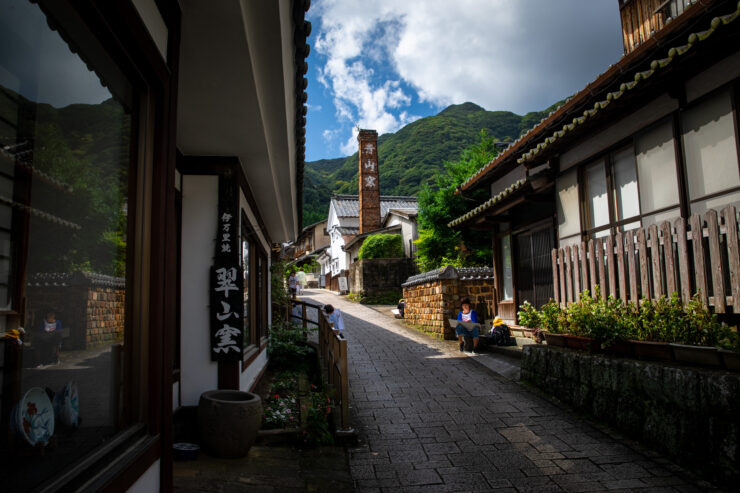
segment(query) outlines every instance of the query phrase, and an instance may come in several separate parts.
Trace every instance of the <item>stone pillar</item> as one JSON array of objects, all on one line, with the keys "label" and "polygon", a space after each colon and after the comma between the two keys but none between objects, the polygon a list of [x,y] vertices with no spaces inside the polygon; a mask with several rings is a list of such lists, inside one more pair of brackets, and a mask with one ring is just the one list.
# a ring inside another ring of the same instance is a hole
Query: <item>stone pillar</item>
[{"label": "stone pillar", "polygon": [[359,153],[359,222],[360,234],[380,229],[381,225],[379,176],[377,149],[377,132],[373,130],[360,130],[358,135]]}]

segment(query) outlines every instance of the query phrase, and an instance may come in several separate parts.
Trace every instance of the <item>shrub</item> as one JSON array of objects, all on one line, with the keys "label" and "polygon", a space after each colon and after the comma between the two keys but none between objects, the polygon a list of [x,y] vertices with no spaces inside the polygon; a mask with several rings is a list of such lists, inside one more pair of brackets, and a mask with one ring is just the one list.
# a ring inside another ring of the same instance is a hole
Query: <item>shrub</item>
[{"label": "shrub", "polygon": [[541,328],[541,321],[539,312],[526,300],[520,307],[520,311],[516,314],[520,325],[530,328]]},{"label": "shrub", "polygon": [[270,332],[268,348],[268,356],[272,365],[278,368],[290,369],[304,362],[306,356],[313,352],[313,349],[305,344],[306,338],[303,331],[312,331],[317,329],[313,328],[304,329],[300,326],[287,321],[281,321],[270,326]]},{"label": "shrub", "polygon": [[358,257],[360,259],[393,258],[399,258],[404,256],[403,241],[401,235],[395,234],[375,234],[367,237],[359,250]]}]

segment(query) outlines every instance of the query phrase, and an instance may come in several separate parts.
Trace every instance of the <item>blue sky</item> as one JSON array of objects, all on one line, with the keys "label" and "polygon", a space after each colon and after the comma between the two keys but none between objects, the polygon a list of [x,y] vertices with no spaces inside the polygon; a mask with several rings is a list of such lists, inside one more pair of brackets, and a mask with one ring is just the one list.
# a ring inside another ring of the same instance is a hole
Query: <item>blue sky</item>
[{"label": "blue sky", "polygon": [[374,129],[381,133],[393,132],[419,118],[436,114],[449,105],[471,101],[489,110],[507,110],[520,114],[540,110],[578,91],[620,58],[623,51],[617,0],[314,0],[307,16],[312,23],[308,74],[307,161],[351,155],[356,149],[356,127]]}]

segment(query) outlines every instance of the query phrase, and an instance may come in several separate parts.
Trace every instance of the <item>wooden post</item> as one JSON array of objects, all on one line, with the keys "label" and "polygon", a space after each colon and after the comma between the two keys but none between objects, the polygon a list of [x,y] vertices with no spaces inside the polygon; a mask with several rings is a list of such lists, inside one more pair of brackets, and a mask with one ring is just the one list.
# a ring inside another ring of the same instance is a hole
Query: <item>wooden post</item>
[{"label": "wooden post", "polygon": [[663,248],[665,264],[666,292],[667,296],[672,296],[673,293],[678,291],[678,286],[676,280],[676,275],[673,251],[673,245],[672,228],[670,222],[664,221],[661,225],[661,229],[663,240]]},{"label": "wooden post", "polygon": [[625,233],[625,239],[627,246],[627,255],[629,275],[630,293],[631,301],[638,305],[639,303],[637,272],[635,254],[634,236],[631,230]]},{"label": "wooden post", "polygon": [[581,271],[581,283],[579,293],[579,300],[580,298],[580,292],[588,288],[589,284],[588,269],[588,257],[586,244],[585,242],[581,242],[579,247],[581,259],[580,269]]},{"label": "wooden post", "polygon": [[647,253],[646,233],[645,228],[638,228],[637,238],[639,253],[639,265],[641,282],[640,284],[642,299],[651,299],[650,283],[649,276],[649,267]]},{"label": "wooden post", "polygon": [[694,269],[696,281],[696,289],[699,294],[700,298],[705,306],[709,307],[708,291],[707,287],[705,257],[703,243],[703,225],[699,214],[693,214],[690,219],[692,244],[694,259]]},{"label": "wooden post", "polygon": [[723,262],[719,244],[720,236],[717,211],[710,208],[705,214],[705,219],[708,225],[708,232],[709,240],[711,269],[715,311],[717,313],[725,313],[726,309],[724,274]]},{"label": "wooden post", "polygon": [[595,252],[594,244],[594,240],[592,239],[588,241],[589,269],[590,281],[591,296],[593,296],[596,289],[596,285],[598,284],[597,278]]},{"label": "wooden post", "polygon": [[660,260],[660,253],[658,231],[657,225],[654,224],[649,226],[648,230],[649,234],[649,240],[648,238],[651,254],[651,260],[653,279],[653,295],[654,299],[660,298],[664,293],[662,283],[662,264]]},{"label": "wooden post", "polygon": [[566,299],[568,305],[574,300],[573,291],[572,281],[571,260],[571,246],[566,246],[564,251],[565,263],[565,270],[566,292]]},{"label": "wooden post", "polygon": [[723,209],[721,213],[726,233],[726,240],[728,248],[728,254],[730,274],[732,301],[733,310],[736,314],[740,309],[740,249],[738,243],[738,231],[736,211],[734,206],[728,206]]},{"label": "wooden post", "polygon": [[307,328],[307,308],[305,303],[301,301],[302,309],[302,326],[304,330],[304,333]]},{"label": "wooden post", "polygon": [[628,301],[628,295],[626,287],[626,282],[625,273],[626,275],[624,252],[624,240],[621,233],[617,233],[615,238],[617,253],[617,273],[619,281],[619,296],[624,302]]},{"label": "wooden post", "polygon": [[558,253],[558,249],[553,249],[551,253],[552,268],[553,276],[553,284],[554,298],[555,302],[559,304],[561,298],[559,290],[558,268],[557,257]]},{"label": "wooden post", "polygon": [[611,235],[606,238],[605,243],[607,266],[609,289],[608,295],[618,297],[617,292],[617,288],[616,271],[613,240]]},{"label": "wooden post", "polygon": [[349,401],[349,392],[347,352],[347,340],[343,338],[339,341],[340,376],[341,382],[340,380],[341,416],[342,426],[346,431],[350,426]]},{"label": "wooden post", "polygon": [[560,277],[560,289],[561,295],[560,306],[567,306],[567,295],[565,279],[564,254],[564,252],[562,248],[558,250],[559,273]]},{"label": "wooden post", "polygon": [[689,263],[686,228],[686,221],[682,218],[677,218],[674,223],[676,230],[678,257],[680,288],[682,300],[686,304],[690,301],[692,292],[691,289],[691,280],[689,270]]},{"label": "wooden post", "polygon": [[580,253],[582,253],[579,249],[579,245],[574,245],[572,249],[573,255],[573,271],[574,293],[574,298],[577,303],[580,299],[581,285],[580,277],[581,275],[580,268]]},{"label": "wooden post", "polygon": [[604,258],[603,243],[601,238],[597,238],[595,242],[595,259],[597,264],[598,278],[598,283],[600,287],[600,296],[602,299],[606,299],[607,285],[605,269]]}]

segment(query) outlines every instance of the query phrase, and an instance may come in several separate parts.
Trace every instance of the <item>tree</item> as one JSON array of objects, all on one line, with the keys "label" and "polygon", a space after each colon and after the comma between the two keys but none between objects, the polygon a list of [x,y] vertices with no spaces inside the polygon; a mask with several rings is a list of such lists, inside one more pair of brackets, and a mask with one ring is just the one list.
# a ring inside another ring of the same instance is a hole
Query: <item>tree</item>
[{"label": "tree", "polygon": [[463,151],[457,161],[444,163],[445,172],[437,174],[434,187],[424,186],[418,196],[419,208],[418,225],[420,238],[416,241],[417,247],[417,261],[422,271],[428,271],[445,265],[468,266],[491,265],[491,233],[486,231],[475,231],[468,229],[456,231],[448,227],[449,222],[462,215],[489,198],[486,188],[470,192],[466,192],[464,196],[456,193],[457,187],[461,185],[477,171],[494,159],[498,153],[493,139],[486,130],[481,130],[476,143]]}]

